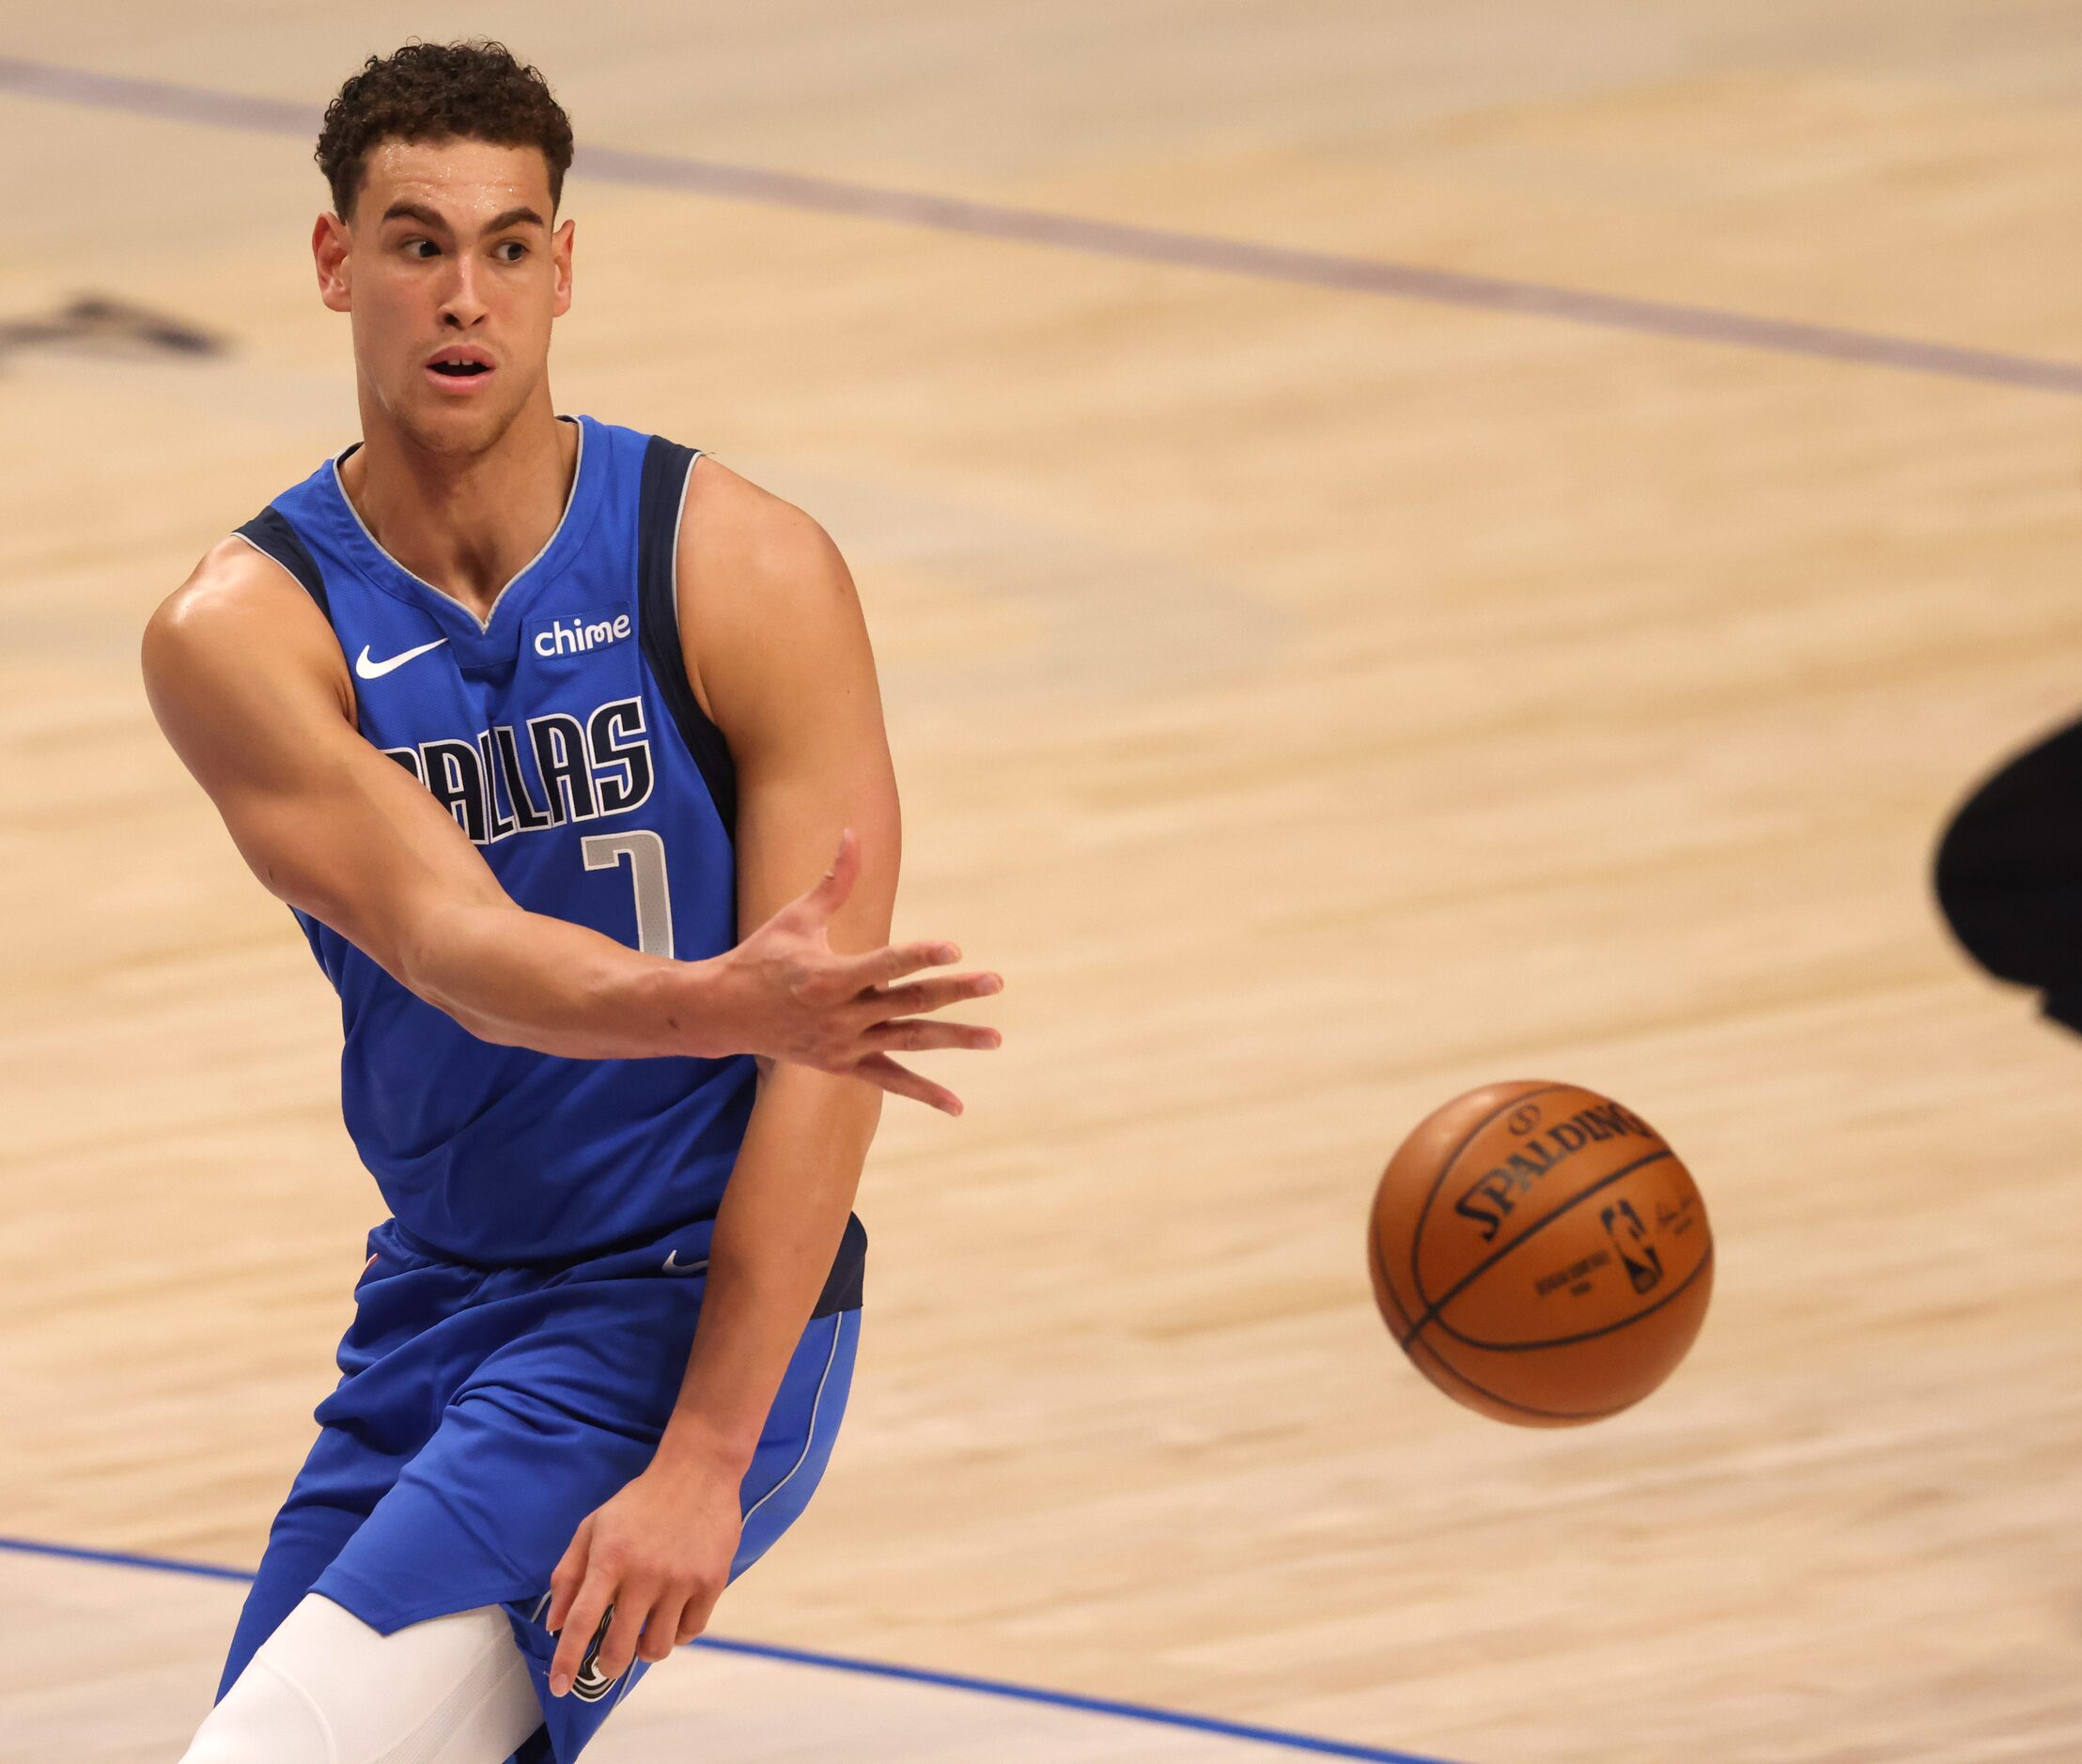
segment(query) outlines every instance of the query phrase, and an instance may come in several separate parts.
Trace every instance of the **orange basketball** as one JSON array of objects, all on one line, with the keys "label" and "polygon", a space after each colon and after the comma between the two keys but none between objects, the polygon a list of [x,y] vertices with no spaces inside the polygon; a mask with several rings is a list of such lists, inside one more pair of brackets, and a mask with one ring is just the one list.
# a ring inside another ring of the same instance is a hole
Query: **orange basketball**
[{"label": "orange basketball", "polygon": [[1689,1350],[1710,1300],[1714,1250],[1703,1201],[1686,1168],[1659,1135],[1635,1113],[1598,1092],[1567,1084],[1525,1081],[1493,1084],[1457,1097],[1423,1120],[1391,1157],[1374,1198],[1368,1250],[1376,1299],[1392,1335],[1419,1369],[1446,1394],[1489,1416],[1525,1426],[1565,1426],[1599,1419],[1634,1404],[1660,1385]]}]

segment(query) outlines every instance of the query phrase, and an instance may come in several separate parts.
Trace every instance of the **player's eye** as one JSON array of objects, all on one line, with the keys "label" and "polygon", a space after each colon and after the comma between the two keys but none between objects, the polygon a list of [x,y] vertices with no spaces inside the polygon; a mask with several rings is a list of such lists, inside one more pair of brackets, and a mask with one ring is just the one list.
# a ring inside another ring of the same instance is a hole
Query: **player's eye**
[{"label": "player's eye", "polygon": [[493,249],[500,261],[510,264],[520,262],[527,254],[527,247],[520,240],[505,240]]},{"label": "player's eye", "polygon": [[431,241],[422,238],[412,238],[404,241],[401,248],[408,256],[423,260],[438,255],[438,250]]}]

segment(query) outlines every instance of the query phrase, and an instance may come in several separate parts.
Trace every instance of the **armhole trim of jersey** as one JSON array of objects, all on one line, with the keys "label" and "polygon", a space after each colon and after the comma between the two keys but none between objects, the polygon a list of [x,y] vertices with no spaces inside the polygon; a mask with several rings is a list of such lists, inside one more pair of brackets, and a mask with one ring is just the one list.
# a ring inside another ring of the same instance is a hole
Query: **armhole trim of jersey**
[{"label": "armhole trim of jersey", "polygon": [[274,561],[305,589],[330,625],[332,619],[329,599],[320,569],[289,521],[272,503],[234,532],[264,555]]},{"label": "armhole trim of jersey", "polygon": [[726,833],[734,840],[737,796],[734,762],[722,733],[701,708],[687,673],[678,617],[676,564],[680,526],[692,470],[700,452],[653,435],[645,447],[639,491],[637,563],[641,648],[645,660],[704,780]]}]

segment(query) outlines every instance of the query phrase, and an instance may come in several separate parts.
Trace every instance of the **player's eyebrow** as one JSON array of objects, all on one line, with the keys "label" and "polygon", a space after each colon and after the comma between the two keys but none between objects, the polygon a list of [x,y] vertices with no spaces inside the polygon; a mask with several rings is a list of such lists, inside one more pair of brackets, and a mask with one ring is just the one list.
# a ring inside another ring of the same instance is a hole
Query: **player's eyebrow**
[{"label": "player's eyebrow", "polygon": [[448,231],[448,222],[433,209],[422,204],[403,199],[392,202],[381,216],[383,224],[395,219],[414,220],[432,228]]},{"label": "player's eyebrow", "polygon": [[[381,216],[382,224],[396,219],[412,220],[429,227],[443,231],[451,230],[446,219],[426,205],[401,199],[392,203]],[[503,211],[491,219],[482,230],[487,233],[499,232],[517,225],[530,224],[546,229],[546,224],[538,212],[529,206],[521,205]]]}]

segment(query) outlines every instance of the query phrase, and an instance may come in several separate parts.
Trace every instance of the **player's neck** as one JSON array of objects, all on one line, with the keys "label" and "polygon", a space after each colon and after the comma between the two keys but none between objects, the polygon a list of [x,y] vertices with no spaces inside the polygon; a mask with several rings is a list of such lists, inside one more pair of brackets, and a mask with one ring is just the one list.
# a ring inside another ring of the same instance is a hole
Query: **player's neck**
[{"label": "player's neck", "polygon": [[339,467],[343,487],[377,543],[404,567],[457,600],[482,621],[505,585],[543,549],[563,516],[575,474],[579,440],[576,425],[556,420],[545,384],[492,447],[478,455],[461,456],[427,451],[394,425],[365,411],[364,442]]}]

